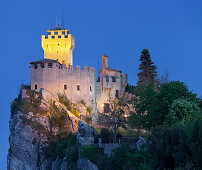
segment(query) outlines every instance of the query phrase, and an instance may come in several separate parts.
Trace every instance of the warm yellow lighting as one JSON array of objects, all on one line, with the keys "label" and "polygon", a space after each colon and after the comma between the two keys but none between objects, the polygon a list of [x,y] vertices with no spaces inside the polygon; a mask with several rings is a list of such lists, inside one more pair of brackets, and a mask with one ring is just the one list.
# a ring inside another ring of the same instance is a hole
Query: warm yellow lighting
[{"label": "warm yellow lighting", "polygon": [[73,52],[75,45],[74,41],[74,37],[71,35],[67,29],[62,29],[58,30],[56,29],[52,29],[54,30],[49,30],[47,31],[48,35],[47,36],[43,35],[42,36],[42,47],[44,51],[44,58],[50,59],[57,60],[62,64],[66,64],[67,69],[70,66],[68,65],[73,65]]}]

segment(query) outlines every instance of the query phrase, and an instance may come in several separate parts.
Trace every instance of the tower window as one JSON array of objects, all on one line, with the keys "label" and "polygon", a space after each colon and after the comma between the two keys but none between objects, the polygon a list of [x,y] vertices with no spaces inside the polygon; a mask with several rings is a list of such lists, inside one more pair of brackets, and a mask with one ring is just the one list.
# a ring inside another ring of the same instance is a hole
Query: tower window
[{"label": "tower window", "polygon": [[47,32],[47,35],[51,35],[51,32]]},{"label": "tower window", "polygon": [[65,38],[68,38],[68,35],[65,35]]},{"label": "tower window", "polygon": [[48,68],[52,68],[52,63],[48,63]]},{"label": "tower window", "polygon": [[64,90],[67,90],[67,85],[65,83],[64,88]]},{"label": "tower window", "polygon": [[115,96],[118,97],[119,97],[119,90],[116,90],[116,92]]},{"label": "tower window", "polygon": [[80,91],[80,85],[77,85],[77,91]]},{"label": "tower window", "polygon": [[44,63],[39,64],[41,65],[41,68],[44,68]]},{"label": "tower window", "polygon": [[62,34],[65,34],[65,31],[62,31]]},{"label": "tower window", "polygon": [[92,86],[90,86],[90,91],[92,91]]},{"label": "tower window", "polygon": [[55,38],[55,36],[51,36],[51,38]]},{"label": "tower window", "polygon": [[37,69],[37,64],[35,64],[34,67],[34,69]]},{"label": "tower window", "polygon": [[61,35],[59,35],[58,38],[61,38]]},{"label": "tower window", "polygon": [[55,35],[58,35],[58,32],[54,32]]},{"label": "tower window", "polygon": [[37,84],[35,84],[35,91],[37,88]]},{"label": "tower window", "polygon": [[114,77],[112,77],[112,82],[116,82],[116,78]]}]

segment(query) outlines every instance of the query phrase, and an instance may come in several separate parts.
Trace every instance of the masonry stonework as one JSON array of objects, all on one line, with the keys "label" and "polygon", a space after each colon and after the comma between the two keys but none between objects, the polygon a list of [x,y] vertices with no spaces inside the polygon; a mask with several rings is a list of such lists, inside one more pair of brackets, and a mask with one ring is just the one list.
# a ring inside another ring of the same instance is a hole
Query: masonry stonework
[{"label": "masonry stonework", "polygon": [[[71,102],[76,103],[81,102],[81,100],[85,101],[87,106],[93,107],[92,108],[93,119],[97,119],[98,112],[103,113],[108,111],[109,102],[119,95],[120,93],[125,91],[125,88],[127,84],[127,74],[122,73],[120,70],[116,70],[108,67],[108,56],[104,55],[102,57],[102,67],[99,73],[99,77],[96,79],[96,72],[94,67],[83,66],[82,70],[81,67],[77,65],[74,69],[72,64],[73,54],[73,48],[70,56],[68,52],[68,57],[63,57],[62,53],[61,51],[60,55],[55,54],[55,50],[49,55],[44,47],[44,43],[42,44],[44,51],[44,59],[36,61],[31,62],[31,89],[40,92],[43,96],[45,100],[56,99],[58,93],[65,94]],[[53,45],[57,43],[62,44],[62,48],[56,47],[62,51],[65,51],[64,38],[57,38],[56,43],[54,42],[53,38],[49,36],[46,40],[46,44],[51,44]],[[57,27],[57,29],[51,29],[51,35],[58,35],[58,30],[61,31],[59,35],[66,29],[61,28]],[[74,47],[74,41],[72,42],[69,40],[65,42],[68,43],[67,52],[70,48],[69,47]],[[96,120],[92,121],[96,122]]]}]

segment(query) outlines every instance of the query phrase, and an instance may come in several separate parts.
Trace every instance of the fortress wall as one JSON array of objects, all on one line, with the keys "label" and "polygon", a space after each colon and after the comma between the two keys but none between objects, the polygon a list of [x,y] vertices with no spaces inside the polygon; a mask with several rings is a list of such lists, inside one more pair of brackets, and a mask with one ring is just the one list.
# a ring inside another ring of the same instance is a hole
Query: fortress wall
[{"label": "fortress wall", "polygon": [[[73,67],[69,67],[67,70],[65,65],[61,65],[58,63],[52,63],[52,68],[48,68],[48,63],[44,63],[44,68],[40,68],[40,64],[37,64],[37,69],[34,69],[35,65],[31,65],[31,86],[32,90],[35,90],[35,84],[37,84],[37,88],[36,91],[40,91],[40,89],[45,89],[46,93],[42,93],[46,96],[44,96],[47,100],[51,98],[53,97],[51,96],[57,97],[58,92],[62,94],[65,93],[69,99],[73,102],[79,102],[83,99],[85,101],[87,105],[89,105],[93,102],[95,102],[95,89],[96,77],[95,68],[91,67],[84,66],[82,70],[81,71],[80,66],[77,66],[75,70]],[[80,86],[80,90],[76,89],[78,84]],[[66,89],[64,89],[64,85],[66,85]],[[91,90],[90,88],[91,85]]]}]

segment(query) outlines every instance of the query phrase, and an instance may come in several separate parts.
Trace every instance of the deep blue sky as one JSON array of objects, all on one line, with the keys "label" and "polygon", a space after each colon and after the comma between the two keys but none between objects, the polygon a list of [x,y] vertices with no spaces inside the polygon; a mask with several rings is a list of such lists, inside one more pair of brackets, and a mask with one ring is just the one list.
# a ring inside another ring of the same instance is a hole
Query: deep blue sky
[{"label": "deep blue sky", "polygon": [[140,52],[144,48],[148,48],[154,61],[158,68],[159,75],[162,75],[166,70],[169,74],[169,79],[183,81],[200,97],[202,94],[202,79],[201,77],[202,67],[202,0],[118,0],[104,0],[100,1],[92,0],[56,0],[43,0],[2,0],[0,3],[0,34],[1,32],[0,44],[1,68],[0,66],[1,78],[0,88],[1,90],[1,99],[0,104],[1,108],[0,131],[1,136],[0,143],[0,169],[6,169],[6,158],[8,146],[8,137],[9,133],[8,126],[10,115],[9,107],[11,102],[17,95],[21,83],[30,83],[30,73],[29,62],[35,60],[43,58],[43,51],[41,47],[41,36],[48,29],[49,19],[49,12],[51,17],[51,26],[56,25],[56,18],[62,20],[62,11],[64,10],[65,25],[75,37],[76,46],[74,52],[74,64],[92,66],[97,67],[100,58],[103,53],[109,55],[109,66],[120,69],[129,74],[129,84],[135,84],[137,80],[137,76]]}]

